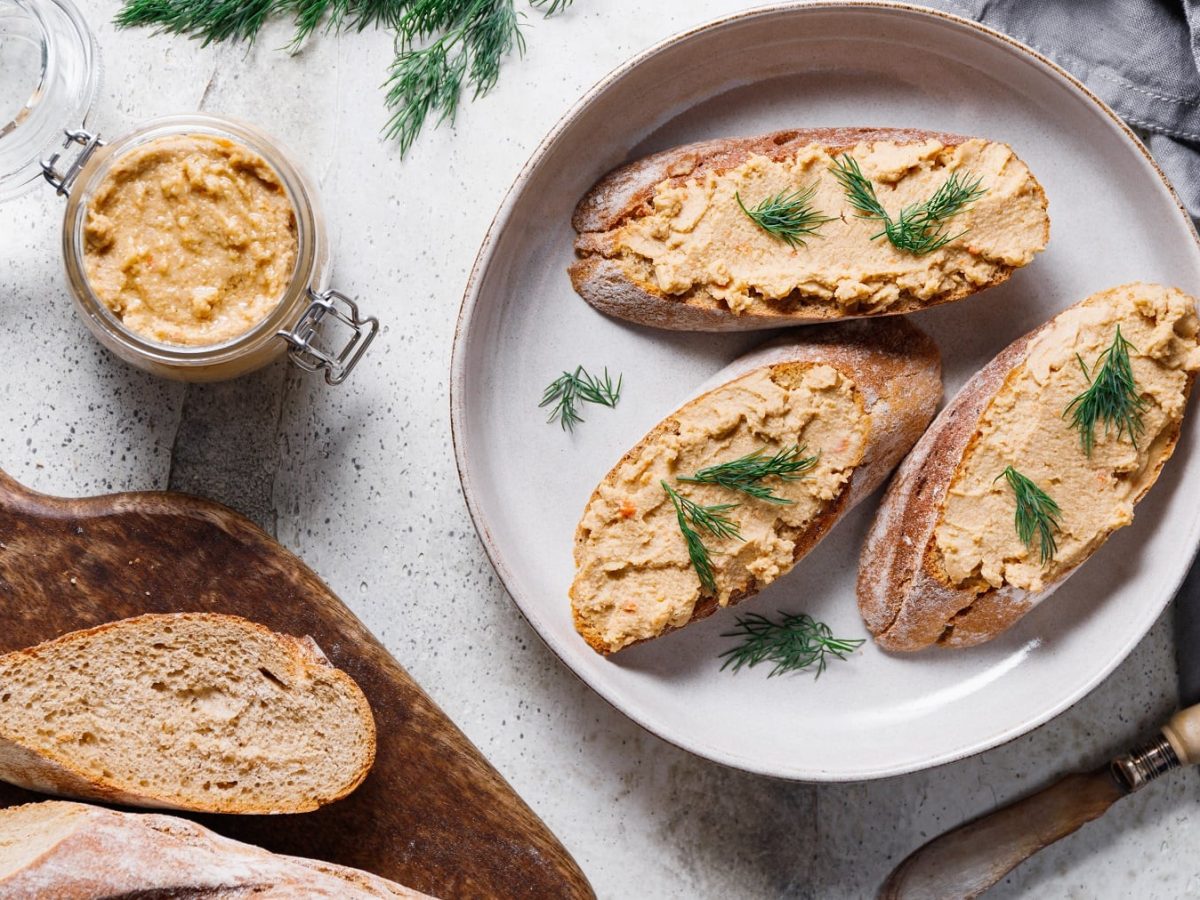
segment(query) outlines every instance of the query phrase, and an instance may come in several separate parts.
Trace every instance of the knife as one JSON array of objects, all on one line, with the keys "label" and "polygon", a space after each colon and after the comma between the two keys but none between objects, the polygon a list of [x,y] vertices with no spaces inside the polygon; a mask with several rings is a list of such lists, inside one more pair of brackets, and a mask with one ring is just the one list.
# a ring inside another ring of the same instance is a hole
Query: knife
[{"label": "knife", "polygon": [[1069,775],[1041,791],[941,835],[914,851],[892,872],[879,891],[880,900],[941,900],[978,897],[1030,856],[1102,815],[1117,801],[1173,769],[1200,762],[1200,562],[1195,563],[1175,600],[1175,638],[1180,707],[1154,738],[1095,772]]}]

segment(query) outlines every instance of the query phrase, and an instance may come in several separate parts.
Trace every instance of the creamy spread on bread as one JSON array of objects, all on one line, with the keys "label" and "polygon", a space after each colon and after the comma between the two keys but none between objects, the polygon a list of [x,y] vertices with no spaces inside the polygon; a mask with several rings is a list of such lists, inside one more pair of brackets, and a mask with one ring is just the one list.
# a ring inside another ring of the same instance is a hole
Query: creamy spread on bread
[{"label": "creamy spread on bread", "polygon": [[[612,651],[687,623],[702,598],[702,588],[689,556],[672,504],[660,483],[665,480],[683,496],[701,505],[740,504],[726,515],[738,525],[743,540],[717,538],[702,531],[715,574],[718,604],[725,605],[753,587],[762,588],[790,569],[796,557],[796,542],[842,492],[864,454],[870,426],[859,390],[845,374],[828,364],[794,363],[756,369],[686,404],[628,456],[600,486],[585,510],[576,539],[577,574],[571,589],[576,626],[592,645]],[[795,480],[769,479],[766,483],[789,504],[774,504],[714,485],[676,482],[677,477],[763,449],[768,455],[798,444],[818,460],[813,468]]]},{"label": "creamy spread on bread", "polygon": [[[1114,530],[1132,522],[1134,505],[1151,485],[1172,448],[1183,415],[1190,377],[1200,368],[1195,301],[1176,289],[1134,283],[1103,292],[1064,312],[1030,341],[1023,363],[1014,369],[983,413],[978,431],[953,476],[934,535],[934,553],[950,583],[982,592],[1008,585],[1036,593],[1087,558]],[[1144,429],[1135,446],[1127,434],[1107,433],[1101,422],[1094,429],[1095,445],[1089,458],[1081,447],[1080,434],[1063,411],[1089,385],[1078,358],[1095,371],[1098,358],[1112,344],[1117,326],[1127,341],[1136,387],[1145,404],[1142,414]],[[1020,541],[1014,525],[1014,492],[1000,475],[1009,464],[1035,482],[1061,508],[1061,527],[1056,535],[1057,549],[1052,559],[1043,565],[1037,543],[1031,550]]]},{"label": "creamy spread on bread", "polygon": [[[839,312],[862,314],[887,310],[902,301],[929,302],[985,287],[1016,267],[1027,265],[1048,241],[1049,225],[1045,196],[1025,164],[1004,144],[972,139],[952,148],[932,139],[919,143],[884,141],[860,144],[849,151],[874,186],[880,203],[894,219],[902,208],[928,200],[954,172],[980,179],[985,193],[947,223],[950,235],[966,232],[943,248],[920,256],[897,249],[883,236],[879,222],[858,217],[830,170],[835,160],[822,145],[809,145],[779,162],[757,153],[729,171],[708,170],[695,178],[667,178],[655,189],[651,212],[631,219],[617,230],[605,253],[621,261],[627,278],[672,297],[702,290],[737,315],[786,311],[791,296],[824,301]],[[759,228],[739,207],[738,196],[748,209],[775,195],[804,189],[816,186],[811,204],[818,213],[836,218],[796,247]]]}]

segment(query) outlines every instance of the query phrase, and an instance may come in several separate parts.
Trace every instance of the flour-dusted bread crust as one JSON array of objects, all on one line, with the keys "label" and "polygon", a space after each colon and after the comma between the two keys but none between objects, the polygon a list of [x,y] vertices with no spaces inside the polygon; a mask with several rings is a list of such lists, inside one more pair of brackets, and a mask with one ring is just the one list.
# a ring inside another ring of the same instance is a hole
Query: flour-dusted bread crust
[{"label": "flour-dusted bread crust", "polygon": [[[942,392],[940,353],[931,338],[902,318],[853,322],[813,327],[778,338],[740,357],[699,388],[689,403],[740,377],[761,368],[786,369],[826,363],[851,378],[864,403],[870,427],[863,456],[846,485],[795,543],[792,566],[810,552],[841,518],[882,483],[923,432],[935,414]],[[589,505],[599,497],[602,486],[615,482],[623,464],[635,459],[660,435],[679,426],[673,415],[658,424],[617,463],[589,498]],[[580,615],[577,601],[574,618],[577,630],[595,651],[607,654],[623,648],[609,644],[602,633]],[[755,595],[762,587],[753,578],[735,587],[728,605],[734,605]],[[689,623],[712,615],[719,605],[715,598],[704,594],[694,608]],[[579,565],[587,535],[581,523],[575,537],[575,560]],[[572,586],[572,600],[584,600]]]},{"label": "flour-dusted bread crust", "polygon": [[364,871],[315,860],[273,854],[255,846],[228,839],[186,819],[160,814],[125,813],[74,802],[46,801],[0,810],[0,896],[27,900],[113,900],[117,898],[155,898],[289,900],[374,900],[381,897],[419,900],[428,896]]},{"label": "flour-dusted bread crust", "polygon": [[[631,280],[620,262],[604,254],[609,235],[629,220],[648,213],[657,187],[664,182],[677,185],[711,172],[732,170],[757,154],[776,162],[794,156],[801,148],[816,144],[833,154],[849,151],[859,144],[880,141],[917,144],[934,139],[950,149],[971,139],[947,132],[896,128],[845,127],[785,130],[754,137],[710,140],[671,148],[620,167],[602,178],[579,202],[572,219],[577,258],[568,269],[574,289],[597,310],[609,315],[656,328],[690,331],[732,331],[755,330],[873,316],[902,314],[956,301],[1008,280],[1015,268],[1003,265],[987,285],[964,285],[928,301],[906,294],[883,311],[845,315],[822,299],[795,293],[780,308],[736,315],[701,288],[670,296],[648,284]],[[1033,183],[1044,208],[1045,196],[1040,185]]]},{"label": "flour-dusted bread crust", "polygon": [[[857,587],[859,610],[875,641],[887,651],[916,651],[935,644],[951,647],[968,647],[994,639],[1061,586],[1083,562],[1064,570],[1035,594],[1009,584],[981,592],[951,584],[939,560],[934,539],[950,486],[965,457],[979,437],[980,421],[996,395],[1025,360],[1032,341],[1056,323],[1056,317],[1017,339],[977,372],[945,407],[900,466],[886,492],[862,550]],[[1133,503],[1141,499],[1154,483],[1178,441],[1182,421],[1176,421],[1164,437],[1156,464]]]},{"label": "flour-dusted bread crust", "polygon": [[[979,419],[1012,370],[1023,361],[1027,344],[1048,322],[1009,345],[971,379],[947,405],[904,460],[886,492],[864,546],[857,586],[860,612],[878,644],[888,650],[916,650],[940,640],[951,645],[973,644],[1005,629],[1033,605],[1023,592],[1010,587],[980,599],[975,593],[946,584],[933,557],[933,535],[951,479],[976,433]],[[947,633],[947,623],[978,600],[983,600],[977,613],[973,611]]]},{"label": "flour-dusted bread crust", "polygon": [[0,656],[0,778],[22,787],[56,795],[132,805],[227,813],[284,813],[310,811],[348,795],[365,779],[375,756],[375,723],[365,696],[349,676],[332,666],[313,641],[276,633],[239,617],[198,613],[139,616],[72,633],[29,649]]}]

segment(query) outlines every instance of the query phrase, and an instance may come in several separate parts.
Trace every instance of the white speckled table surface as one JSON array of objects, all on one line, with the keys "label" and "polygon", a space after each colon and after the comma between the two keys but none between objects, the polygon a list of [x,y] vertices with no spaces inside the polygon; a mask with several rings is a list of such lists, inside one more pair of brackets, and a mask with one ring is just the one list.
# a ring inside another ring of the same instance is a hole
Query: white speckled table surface
[{"label": "white speckled table surface", "polygon": [[[815,787],[749,776],[693,757],[643,732],[588,690],[542,645],[504,593],[474,533],[459,491],[449,434],[447,377],[455,318],[475,252],[505,191],[543,134],[584,90],[631,54],[673,33],[747,5],[737,0],[644,4],[626,0],[581,0],[561,19],[528,18],[526,59],[509,61],[493,94],[462,109],[455,127],[426,132],[405,161],[379,134],[384,114],[379,87],[392,54],[385,33],[321,37],[293,57],[277,51],[291,36],[285,25],[272,26],[250,49],[118,31],[109,24],[116,2],[82,2],[101,44],[106,76],[92,125],[113,134],[147,118],[198,109],[247,119],[280,138],[318,179],[334,234],[335,284],[380,314],[386,329],[348,386],[334,390],[281,364],[233,383],[191,387],[155,379],[125,366],[95,344],[71,307],[59,254],[61,202],[45,188],[0,207],[0,357],[3,361],[0,466],[29,487],[66,496],[165,487],[212,497],[248,514],[308,561],[349,604],[555,831],[587,872],[601,897],[859,897],[869,895],[896,862],[925,839],[1067,770],[1096,765],[1147,734],[1174,707],[1175,683],[1169,612],[1103,686],[1050,724],[1001,748],[932,771],[865,784]],[[1176,772],[1014,872],[995,896],[1171,898],[1200,895],[1196,773]]]}]

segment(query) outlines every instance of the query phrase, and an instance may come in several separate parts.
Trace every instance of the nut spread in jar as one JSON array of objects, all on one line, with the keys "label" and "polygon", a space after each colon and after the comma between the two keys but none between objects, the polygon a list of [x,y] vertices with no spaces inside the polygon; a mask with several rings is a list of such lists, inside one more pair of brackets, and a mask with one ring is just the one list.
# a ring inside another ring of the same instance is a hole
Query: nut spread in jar
[{"label": "nut spread in jar", "polygon": [[204,346],[219,344],[242,335],[264,320],[280,302],[293,275],[298,245],[295,209],[275,170],[258,155],[229,139],[200,135],[181,135],[154,139],[116,158],[88,204],[83,240],[86,277],[92,291],[129,331],[149,340],[175,345]]}]

